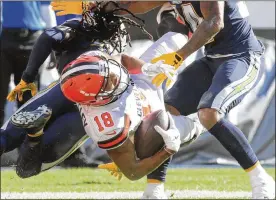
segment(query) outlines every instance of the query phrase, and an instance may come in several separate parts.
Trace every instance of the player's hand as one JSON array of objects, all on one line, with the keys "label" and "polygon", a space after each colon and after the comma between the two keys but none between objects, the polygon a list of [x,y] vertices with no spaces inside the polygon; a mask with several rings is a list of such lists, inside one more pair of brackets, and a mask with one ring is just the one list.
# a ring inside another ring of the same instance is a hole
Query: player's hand
[{"label": "player's hand", "polygon": [[97,4],[92,1],[60,1],[56,0],[51,2],[52,9],[55,11],[57,11],[56,15],[59,16],[61,16],[71,14],[80,15],[82,14],[84,10],[89,10],[96,6],[96,5]]},{"label": "player's hand", "polygon": [[177,152],[179,150],[181,142],[180,139],[180,133],[176,127],[173,119],[170,113],[168,111],[167,113],[169,118],[169,122],[170,126],[168,130],[165,130],[163,129],[159,126],[154,126],[155,129],[162,137],[166,146],[165,149],[168,153],[173,154]]},{"label": "player's hand", "polygon": [[147,63],[143,65],[141,69],[144,74],[148,76],[155,76],[161,73],[163,73],[167,76],[169,80],[174,81],[174,78],[177,73],[174,69],[174,67],[170,65],[166,64],[165,65],[163,60],[161,60],[154,63]]},{"label": "player's hand", "polygon": [[31,90],[32,97],[33,96],[37,94],[37,88],[35,84],[33,83],[27,83],[23,80],[21,79],[20,83],[8,94],[7,99],[9,101],[15,101],[16,97],[18,96],[19,101],[22,101],[23,99],[23,92],[28,91],[26,90]]},{"label": "player's hand", "polygon": [[[156,63],[158,61],[163,60],[164,62],[164,64],[166,64],[170,65],[174,67],[174,70],[177,70],[179,68],[183,61],[183,59],[180,55],[175,52],[167,54],[164,54],[159,57],[155,58],[152,61],[151,59],[151,63]],[[164,73],[160,73],[153,78],[152,83],[157,86],[160,86],[167,78],[166,74]],[[171,83],[171,82],[169,79],[166,84],[167,88]]]},{"label": "player's hand", "polygon": [[120,181],[121,180],[123,175],[119,168],[117,166],[113,161],[112,163],[102,164],[101,164],[97,167],[100,169],[104,169],[109,171],[110,173],[111,171],[111,175],[115,177]]}]

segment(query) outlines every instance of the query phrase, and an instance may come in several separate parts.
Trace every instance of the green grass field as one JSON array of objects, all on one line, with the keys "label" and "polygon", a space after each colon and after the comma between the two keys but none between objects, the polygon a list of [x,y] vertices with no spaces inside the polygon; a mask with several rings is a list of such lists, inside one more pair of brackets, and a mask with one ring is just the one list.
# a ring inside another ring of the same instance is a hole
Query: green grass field
[{"label": "green grass field", "polygon": [[[112,192],[143,191],[146,184],[146,179],[144,178],[140,180],[132,182],[124,178],[120,181],[109,175],[108,171],[84,168],[85,169],[56,169],[45,172],[37,176],[26,179],[22,179],[18,178],[14,170],[1,171],[1,193],[6,192],[92,192]],[[216,169],[202,168],[196,169],[169,169],[166,184],[165,186],[167,190],[195,190],[200,191],[204,190],[217,191],[245,191],[250,192],[251,188],[250,187],[248,175],[240,169],[234,168],[218,168]],[[270,168],[266,170],[275,178],[275,168]]]}]

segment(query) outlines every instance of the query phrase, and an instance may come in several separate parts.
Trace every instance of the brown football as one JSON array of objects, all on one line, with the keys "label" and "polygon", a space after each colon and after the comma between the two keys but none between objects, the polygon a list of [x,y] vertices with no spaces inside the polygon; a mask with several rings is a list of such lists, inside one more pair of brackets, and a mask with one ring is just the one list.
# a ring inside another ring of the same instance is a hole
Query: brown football
[{"label": "brown football", "polygon": [[156,125],[160,126],[163,130],[168,130],[169,126],[169,120],[168,115],[165,110],[158,110],[149,114],[144,118],[136,131],[134,135],[134,142],[135,146],[136,154],[138,158],[143,159],[149,157],[150,157],[156,153],[164,146],[164,142],[161,135],[154,129],[155,124]]}]

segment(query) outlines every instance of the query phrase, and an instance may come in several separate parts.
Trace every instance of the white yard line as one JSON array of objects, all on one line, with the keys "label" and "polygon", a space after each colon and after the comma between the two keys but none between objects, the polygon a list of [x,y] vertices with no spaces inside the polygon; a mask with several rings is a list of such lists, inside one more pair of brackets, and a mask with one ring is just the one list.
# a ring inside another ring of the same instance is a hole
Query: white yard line
[{"label": "white yard line", "polygon": [[[142,197],[143,192],[137,192],[131,191],[129,192],[85,192],[81,193],[73,192],[37,192],[33,193],[29,192],[20,193],[12,192],[1,192],[1,199],[138,199]],[[177,190],[175,191],[166,191],[169,198],[171,194],[175,194],[170,198],[214,198],[219,199],[224,198],[228,199],[233,198],[250,198],[252,193],[241,191],[236,192],[220,191],[213,191],[203,190],[199,191],[193,190]]]}]

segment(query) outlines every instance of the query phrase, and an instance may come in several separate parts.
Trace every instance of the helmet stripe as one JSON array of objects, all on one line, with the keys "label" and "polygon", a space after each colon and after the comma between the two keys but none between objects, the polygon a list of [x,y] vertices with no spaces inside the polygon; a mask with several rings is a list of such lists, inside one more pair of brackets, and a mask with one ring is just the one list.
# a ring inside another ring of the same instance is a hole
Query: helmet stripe
[{"label": "helmet stripe", "polygon": [[85,62],[77,60],[74,61],[70,63],[64,68],[62,73],[64,74],[65,73],[71,69],[72,69],[79,66],[86,65],[95,65],[99,63],[97,62]]},{"label": "helmet stripe", "polygon": [[98,74],[99,74],[99,68],[98,64],[96,65],[97,64],[92,65],[94,64],[90,65],[92,64],[88,65],[82,65],[69,70],[63,74],[62,73],[61,80],[61,81],[71,75],[76,72],[79,72],[83,70],[90,70],[90,72],[93,71],[93,73]]}]

